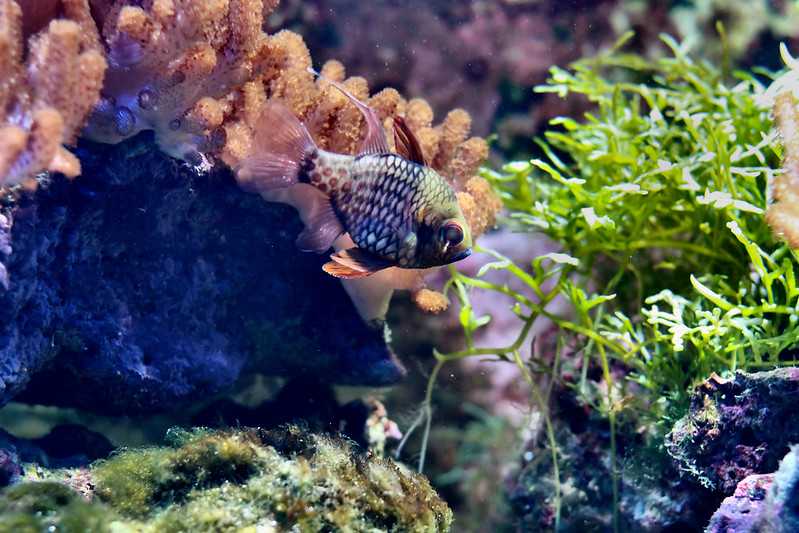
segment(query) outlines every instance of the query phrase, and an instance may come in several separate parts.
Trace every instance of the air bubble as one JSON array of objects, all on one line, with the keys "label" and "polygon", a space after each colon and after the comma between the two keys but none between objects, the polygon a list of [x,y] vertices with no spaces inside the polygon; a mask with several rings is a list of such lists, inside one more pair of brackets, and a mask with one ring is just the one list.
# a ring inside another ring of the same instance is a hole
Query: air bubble
[{"label": "air bubble", "polygon": [[126,136],[131,134],[134,129],[136,121],[134,114],[126,107],[120,106],[115,109],[115,113],[114,117],[116,130],[119,135]]},{"label": "air bubble", "polygon": [[177,118],[169,122],[169,128],[174,131],[176,131],[180,129],[181,125],[181,120]]},{"label": "air bubble", "polygon": [[158,104],[159,97],[157,92],[151,89],[144,89],[138,93],[138,104],[141,109],[146,110],[151,109]]}]

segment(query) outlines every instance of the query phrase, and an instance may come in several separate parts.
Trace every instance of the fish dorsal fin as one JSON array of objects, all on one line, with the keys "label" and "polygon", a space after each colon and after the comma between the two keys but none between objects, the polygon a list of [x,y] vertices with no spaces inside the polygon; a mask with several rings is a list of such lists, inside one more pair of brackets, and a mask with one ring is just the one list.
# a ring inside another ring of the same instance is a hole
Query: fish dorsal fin
[{"label": "fish dorsal fin", "polygon": [[355,279],[365,277],[384,269],[393,266],[391,262],[378,257],[357,247],[346,249],[331,255],[331,261],[323,265],[323,270],[332,276],[347,279]]},{"label": "fish dorsal fin", "polygon": [[407,159],[426,167],[425,159],[418,140],[415,135],[410,129],[404,119],[400,117],[394,117],[393,121],[394,127],[394,133],[395,143],[399,154]]},{"label": "fish dorsal fin", "polygon": [[358,154],[359,155],[389,153],[390,151],[383,127],[375,111],[365,103],[358,99],[341,84],[323,77],[320,73],[311,68],[307,69],[314,74],[320,79],[330,84],[343,94],[357,107],[364,117],[367,126],[367,130]]}]

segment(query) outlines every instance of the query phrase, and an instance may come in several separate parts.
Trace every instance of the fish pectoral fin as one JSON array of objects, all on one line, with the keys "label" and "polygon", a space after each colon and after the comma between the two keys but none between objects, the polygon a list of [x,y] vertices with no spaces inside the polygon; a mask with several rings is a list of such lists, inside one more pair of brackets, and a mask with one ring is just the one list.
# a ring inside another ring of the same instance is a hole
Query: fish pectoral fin
[{"label": "fish pectoral fin", "polygon": [[326,272],[334,276],[349,279],[353,279],[367,276],[384,269],[393,266],[391,262],[374,255],[357,247],[354,247],[347,250],[342,250],[330,256],[332,260],[324,265],[323,268]]},{"label": "fish pectoral fin", "polygon": [[321,253],[328,250],[336,239],[345,232],[343,227],[335,213],[328,198],[319,198],[319,200],[312,204],[305,218],[306,228],[301,232],[296,241],[296,245],[300,250]]}]

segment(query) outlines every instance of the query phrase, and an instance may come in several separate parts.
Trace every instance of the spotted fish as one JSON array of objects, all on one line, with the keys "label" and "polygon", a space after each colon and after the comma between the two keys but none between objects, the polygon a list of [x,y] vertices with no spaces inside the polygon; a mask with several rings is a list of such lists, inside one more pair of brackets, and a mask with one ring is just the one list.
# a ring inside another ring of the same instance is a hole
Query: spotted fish
[{"label": "spotted fish", "polygon": [[303,124],[281,103],[272,101],[266,104],[259,119],[252,152],[236,169],[239,182],[249,189],[263,194],[280,189],[303,188],[313,200],[304,217],[306,228],[297,239],[298,247],[308,251],[325,253],[342,234],[348,233],[355,246],[334,253],[322,269],[334,276],[347,279],[361,278],[390,267],[421,269],[453,263],[470,255],[472,243],[470,229],[460,208],[454,190],[444,178],[426,164],[417,139],[401,118],[394,119],[394,136],[400,155],[390,151],[383,128],[375,112],[337,83],[330,82],[349,98],[364,114],[367,130],[360,151],[355,156],[332,153],[318,148]]}]

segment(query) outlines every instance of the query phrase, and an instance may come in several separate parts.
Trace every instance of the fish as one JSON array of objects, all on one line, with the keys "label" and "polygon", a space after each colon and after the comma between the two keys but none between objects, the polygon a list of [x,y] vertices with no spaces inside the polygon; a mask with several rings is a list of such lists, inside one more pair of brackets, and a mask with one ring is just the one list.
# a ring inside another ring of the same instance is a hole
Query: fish
[{"label": "fish", "polygon": [[321,149],[315,143],[304,124],[281,102],[272,99],[265,104],[258,120],[252,150],[234,169],[239,182],[245,189],[273,198],[276,191],[291,189],[296,207],[298,196],[306,196],[306,207],[300,211],[306,226],[295,242],[301,250],[325,254],[345,233],[352,240],[352,246],[336,251],[323,266],[324,271],[335,277],[349,280],[363,278],[392,267],[403,269],[426,269],[450,264],[468,257],[472,251],[472,240],[470,228],[459,205],[455,191],[447,180],[426,163],[418,140],[401,117],[394,118],[394,139],[399,153],[390,150],[384,129],[375,111],[336,82],[322,78],[344,94],[360,111],[365,119],[366,131],[357,155],[339,154]]}]

